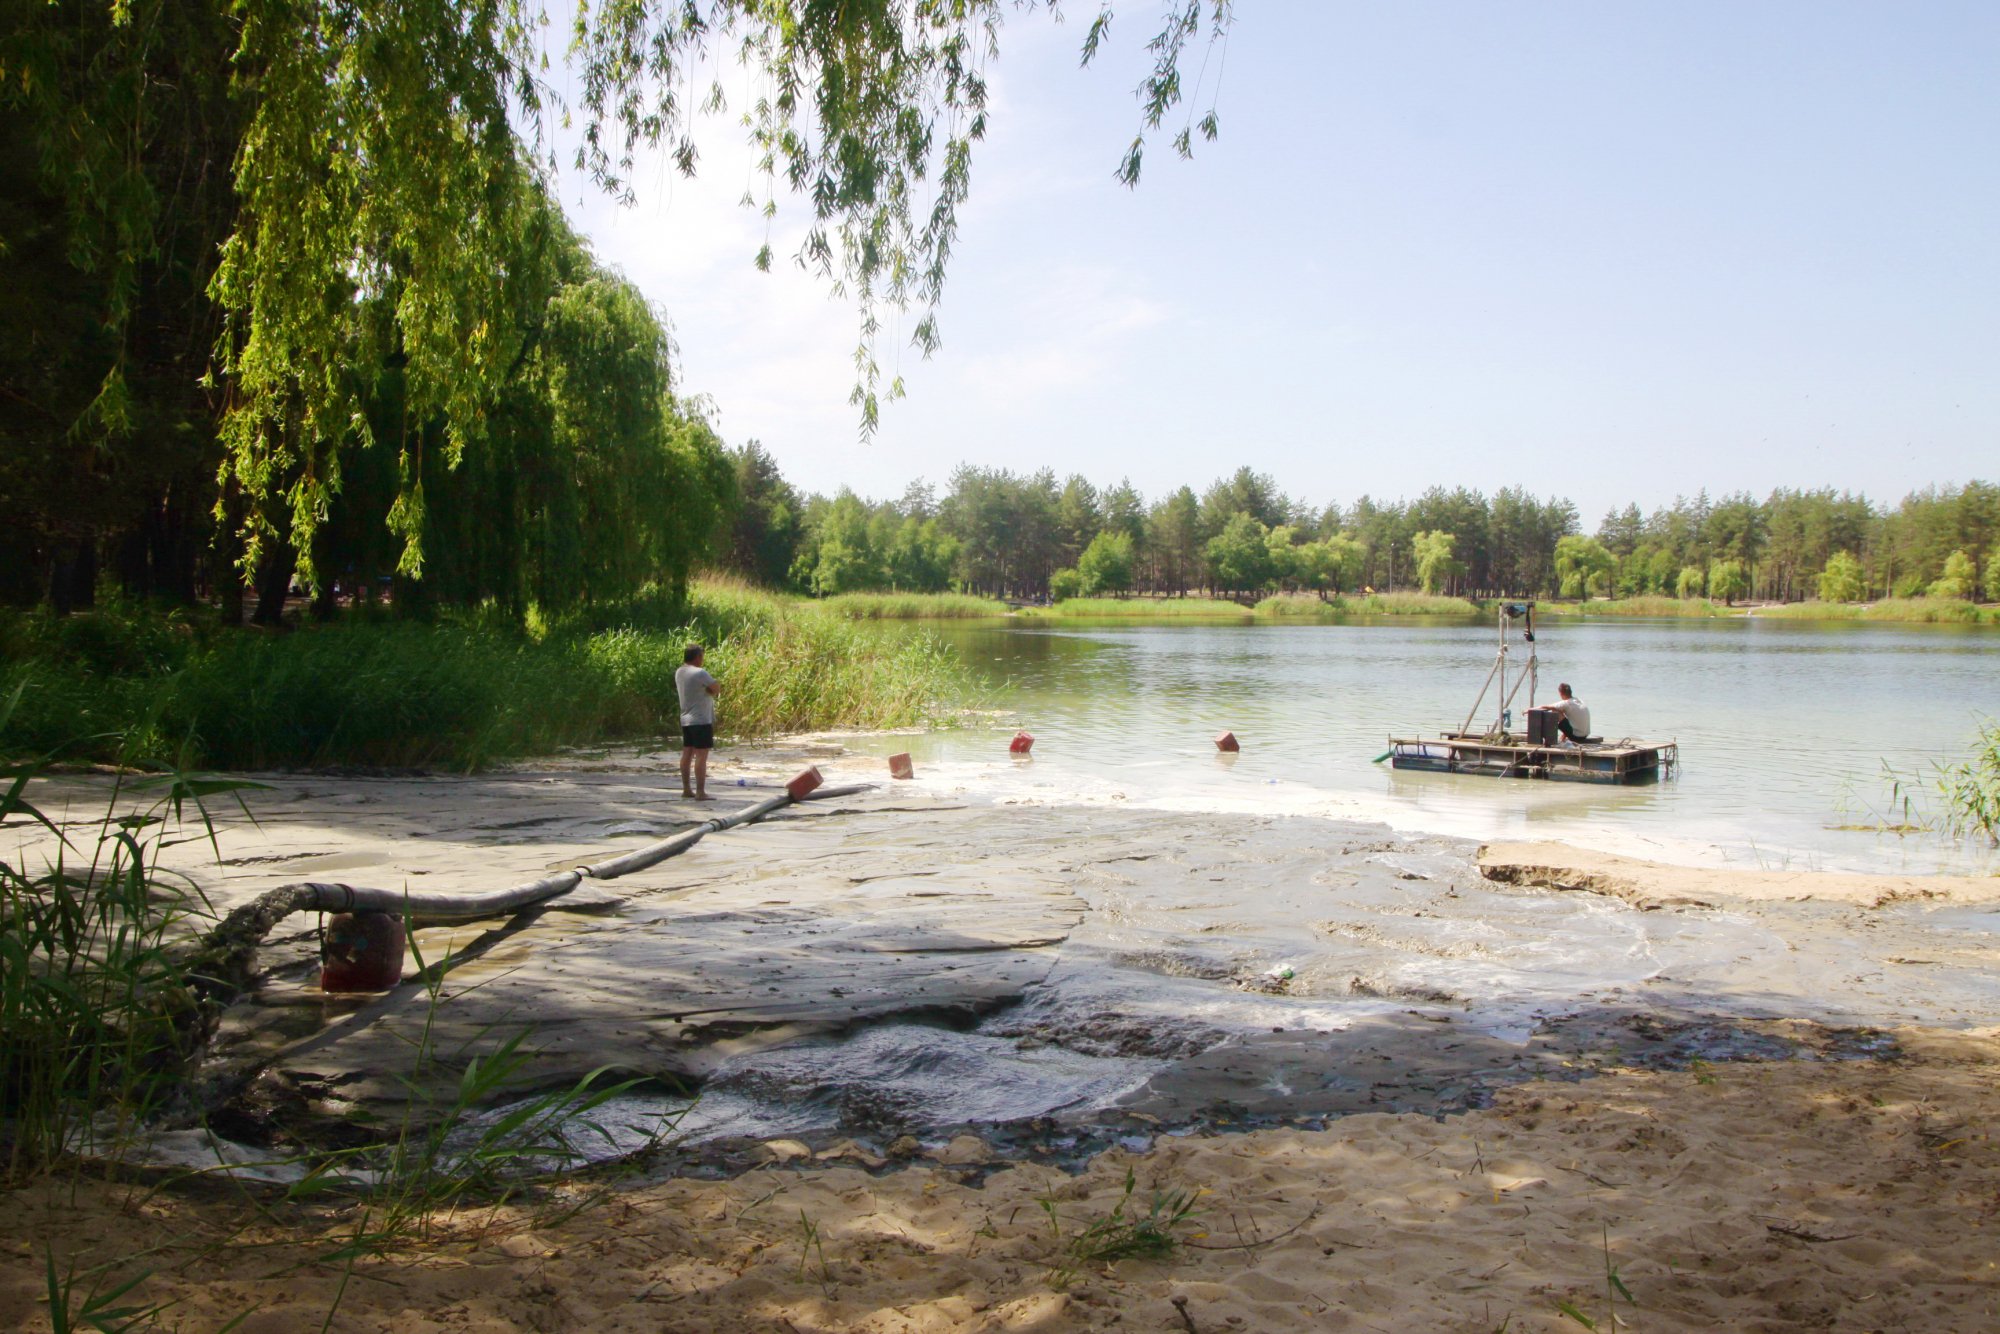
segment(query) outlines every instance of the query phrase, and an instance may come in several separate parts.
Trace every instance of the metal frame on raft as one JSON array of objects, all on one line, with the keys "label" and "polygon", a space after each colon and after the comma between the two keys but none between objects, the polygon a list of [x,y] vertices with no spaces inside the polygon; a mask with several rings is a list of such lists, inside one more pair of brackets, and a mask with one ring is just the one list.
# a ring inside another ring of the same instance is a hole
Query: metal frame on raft
[{"label": "metal frame on raft", "polygon": [[[1655,743],[1626,738],[1608,743],[1594,736],[1574,745],[1538,735],[1535,726],[1520,733],[1511,729],[1514,701],[1524,684],[1528,690],[1524,715],[1534,714],[1539,668],[1532,602],[1502,603],[1498,610],[1498,647],[1495,661],[1461,727],[1435,739],[1390,737],[1388,757],[1396,770],[1460,773],[1481,776],[1621,784],[1647,783],[1672,774],[1678,764],[1678,742]],[[1521,620],[1528,661],[1509,684],[1509,621]],[[1495,713],[1490,727],[1475,733],[1472,723],[1497,681]]]}]

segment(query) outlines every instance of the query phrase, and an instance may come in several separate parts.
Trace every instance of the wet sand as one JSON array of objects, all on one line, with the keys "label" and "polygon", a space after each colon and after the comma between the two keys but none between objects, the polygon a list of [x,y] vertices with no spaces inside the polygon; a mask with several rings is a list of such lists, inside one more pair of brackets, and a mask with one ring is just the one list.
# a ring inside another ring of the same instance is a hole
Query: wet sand
[{"label": "wet sand", "polygon": [[[1329,821],[988,802],[944,784],[885,783],[875,794],[706,839],[693,853],[540,914],[424,932],[426,956],[475,947],[437,1016],[454,1054],[503,1026],[533,1030],[523,1088],[559,1084],[601,1064],[663,1084],[699,1084],[720,1116],[698,1142],[651,1156],[600,1205],[559,1224],[518,1208],[451,1219],[444,1243],[362,1263],[333,1329],[1412,1328],[1576,1328],[1556,1303],[1604,1316],[1605,1245],[1639,1308],[1619,1311],[1637,1329],[1991,1328],[2000,1176],[1989,1139],[1999,1005],[1987,885],[1812,875],[1733,880],[1553,847],[1491,848]],[[703,819],[644,756],[476,778],[283,775],[219,828],[222,858],[180,862],[220,910],[297,878],[474,891],[513,883]],[[20,1259],[0,1289],[0,1326],[32,1318],[42,1244],[83,1265],[167,1247],[142,1263],[190,1329],[262,1304],[243,1329],[317,1328],[340,1277],[310,1249],[357,1216],[280,1211],[281,1229],[216,1185],[151,1194],[93,1185],[71,1206],[25,1192],[0,1226],[0,1244]],[[224,1024],[219,1082],[255,1075],[217,1120],[235,1138],[279,1149],[403,1107],[421,989],[355,1003],[313,991],[311,922],[294,918],[264,952],[269,976]],[[1141,1212],[1155,1189],[1201,1188],[1204,1238],[1164,1262],[1129,1260],[1051,1287],[1065,1252],[1041,1202],[1052,1201],[1068,1233],[1109,1212],[1130,1167]],[[732,756],[717,791],[751,801],[814,752],[776,747]],[[91,811],[102,784],[68,779],[43,807]],[[463,1065],[444,1060],[425,1077],[447,1084]]]},{"label": "wet sand", "polygon": [[1673,866],[1550,842],[1496,842],[1481,847],[1478,860],[1482,873],[1491,879],[1518,885],[1611,895],[1645,908],[1712,907],[1733,902],[1816,901],[1880,908],[1899,902],[1986,904],[1996,899],[1995,877],[1956,876],[1869,875],[1835,872]]}]

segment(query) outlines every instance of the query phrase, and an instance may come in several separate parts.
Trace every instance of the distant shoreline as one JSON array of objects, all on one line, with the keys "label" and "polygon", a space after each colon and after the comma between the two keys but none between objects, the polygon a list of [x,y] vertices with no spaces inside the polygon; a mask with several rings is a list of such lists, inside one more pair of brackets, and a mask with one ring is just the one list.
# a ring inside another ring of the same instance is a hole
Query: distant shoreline
[{"label": "distant shoreline", "polygon": [[1142,594],[1123,597],[1072,598],[1044,605],[1018,606],[997,600],[945,593],[849,594],[822,600],[820,606],[851,619],[888,620],[1006,619],[1058,621],[1100,619],[1134,622],[1180,623],[1192,620],[1254,620],[1313,621],[1379,616],[1486,616],[1503,601],[1533,601],[1540,614],[1557,618],[1778,619],[1811,621],[2000,626],[2000,603],[1982,604],[1944,597],[1890,598],[1865,603],[1765,602],[1717,603],[1710,599],[1652,596],[1581,601],[1458,597],[1406,591],[1337,594],[1284,593],[1267,596],[1253,604],[1219,597]]}]

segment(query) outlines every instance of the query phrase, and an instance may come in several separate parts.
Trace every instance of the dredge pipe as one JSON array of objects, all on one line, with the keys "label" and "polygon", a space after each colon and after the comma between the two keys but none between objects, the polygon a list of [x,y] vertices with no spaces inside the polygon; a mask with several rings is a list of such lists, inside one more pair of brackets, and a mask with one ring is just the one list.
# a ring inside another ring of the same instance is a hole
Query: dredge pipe
[{"label": "dredge pipe", "polygon": [[256,949],[279,921],[295,912],[372,913],[431,920],[466,920],[510,914],[571,892],[586,879],[608,880],[648,868],[685,851],[710,833],[754,822],[796,801],[848,796],[872,789],[872,783],[818,789],[799,799],[785,791],[738,811],[706,820],[701,824],[618,857],[556,873],[510,888],[475,895],[383,889],[322,882],[301,882],[279,886],[227,915],[200,943],[189,962],[189,978],[211,1003],[226,1003],[248,985]]}]

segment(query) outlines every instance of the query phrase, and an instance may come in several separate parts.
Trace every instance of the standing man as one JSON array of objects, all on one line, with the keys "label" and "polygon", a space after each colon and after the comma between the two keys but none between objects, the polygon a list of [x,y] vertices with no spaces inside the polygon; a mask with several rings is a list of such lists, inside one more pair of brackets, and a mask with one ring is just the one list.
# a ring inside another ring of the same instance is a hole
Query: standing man
[{"label": "standing man", "polygon": [[680,770],[684,799],[711,800],[705,789],[709,753],[713,746],[715,701],[720,689],[715,679],[704,667],[704,647],[690,644],[684,651],[684,664],[676,670],[675,683],[679,700],[682,743]]},{"label": "standing man", "polygon": [[1548,706],[1558,713],[1558,732],[1562,738],[1573,743],[1580,743],[1590,735],[1590,712],[1581,700],[1574,697],[1569,683],[1559,683],[1558,688],[1559,700]]}]

